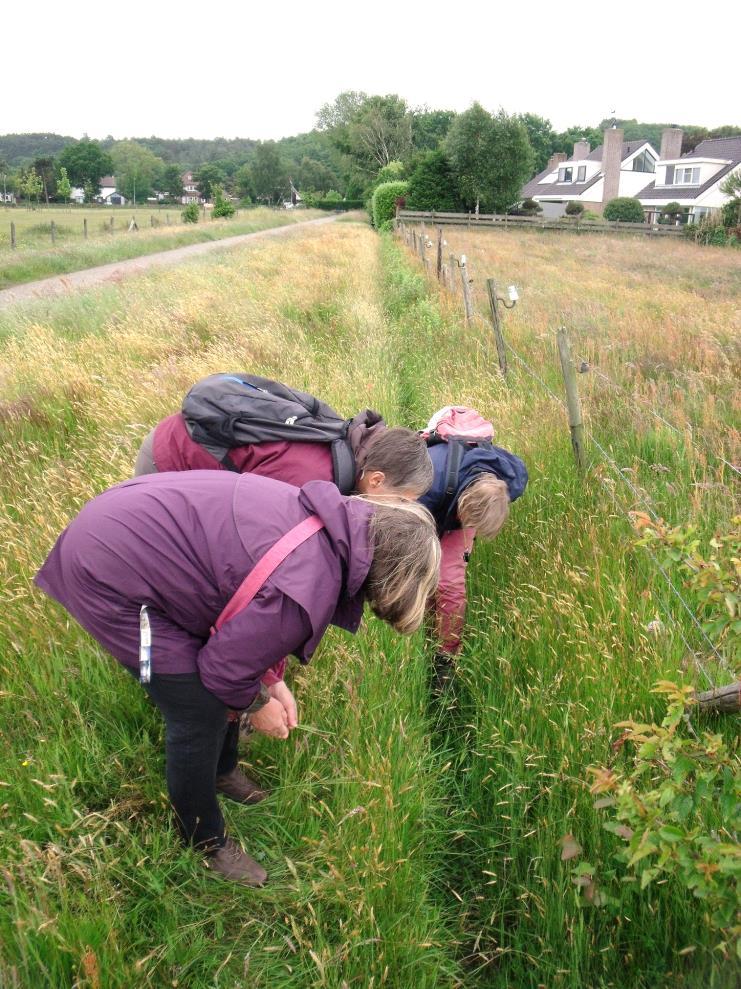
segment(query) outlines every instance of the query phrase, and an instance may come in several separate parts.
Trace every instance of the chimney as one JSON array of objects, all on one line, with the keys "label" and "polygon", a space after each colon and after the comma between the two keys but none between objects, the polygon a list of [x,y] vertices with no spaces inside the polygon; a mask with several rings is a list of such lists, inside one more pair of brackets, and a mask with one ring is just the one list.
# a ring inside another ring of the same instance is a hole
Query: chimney
[{"label": "chimney", "polygon": [[660,160],[670,160],[679,158],[681,154],[683,135],[683,130],[680,128],[665,128],[662,132],[661,139]]},{"label": "chimney", "polygon": [[619,196],[620,173],[622,158],[624,132],[622,128],[605,129],[602,159],[602,169],[604,181],[603,192],[603,203]]},{"label": "chimney", "polygon": [[561,164],[567,160],[567,153],[557,152],[552,155],[547,164],[547,171],[553,171]]},{"label": "chimney", "polygon": [[575,161],[582,161],[588,157],[591,149],[589,141],[582,139],[574,143],[573,152],[573,157]]}]

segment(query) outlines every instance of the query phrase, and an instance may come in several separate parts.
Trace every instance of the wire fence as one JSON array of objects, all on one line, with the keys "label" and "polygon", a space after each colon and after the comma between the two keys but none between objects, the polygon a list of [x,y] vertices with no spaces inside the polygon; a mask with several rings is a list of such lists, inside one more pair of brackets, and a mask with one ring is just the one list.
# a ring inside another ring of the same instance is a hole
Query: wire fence
[{"label": "wire fence", "polygon": [[[490,331],[494,328],[500,355],[500,368],[506,374],[506,364],[502,360],[502,350],[561,408],[568,411],[568,405],[521,354],[503,337],[496,308],[503,298],[490,295],[492,314],[489,320],[474,307],[470,290],[470,279],[465,254],[458,258],[452,254],[443,260],[442,228],[437,230],[436,273],[438,279],[447,290],[456,295],[456,274],[460,275],[466,322],[476,322]],[[648,546],[644,546],[648,557],[671,596],[676,600],[705,649],[727,673],[732,672],[726,659],[706,632],[690,604],[654,551]],[[633,503],[643,506],[651,519],[657,523],[661,520],[647,493],[635,485],[591,429],[587,434],[588,441],[600,460],[630,493]],[[430,251],[436,247],[423,228],[417,230],[402,222],[396,224],[396,232],[421,261],[427,274],[431,275]],[[677,632],[700,674],[710,689],[717,686],[709,670],[689,641],[682,625],[665,600],[654,592],[654,598]],[[574,368],[578,371],[592,370],[612,387],[628,398],[633,398],[625,388],[583,357],[577,357]],[[692,444],[691,426],[685,433],[653,407],[645,405],[641,410],[658,421],[675,435]],[[629,509],[617,498],[614,489],[611,493],[614,503],[632,530],[634,526]],[[705,450],[737,475],[741,474],[738,467],[713,451]]]}]

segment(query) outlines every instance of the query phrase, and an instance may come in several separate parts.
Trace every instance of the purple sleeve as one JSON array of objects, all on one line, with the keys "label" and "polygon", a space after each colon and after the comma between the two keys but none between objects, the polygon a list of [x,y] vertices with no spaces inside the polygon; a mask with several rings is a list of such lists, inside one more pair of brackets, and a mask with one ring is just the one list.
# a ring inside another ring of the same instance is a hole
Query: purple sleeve
[{"label": "purple sleeve", "polygon": [[268,583],[245,609],[224,625],[200,650],[197,660],[198,670],[204,686],[230,708],[243,711],[253,702],[260,690],[260,682],[267,671],[278,664],[281,659],[301,646],[311,636],[311,627],[308,616],[298,604]]}]

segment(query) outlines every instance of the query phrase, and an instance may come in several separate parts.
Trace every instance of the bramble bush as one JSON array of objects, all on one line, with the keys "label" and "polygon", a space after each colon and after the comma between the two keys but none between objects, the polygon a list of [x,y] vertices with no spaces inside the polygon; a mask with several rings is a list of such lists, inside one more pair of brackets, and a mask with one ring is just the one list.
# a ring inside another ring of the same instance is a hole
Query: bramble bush
[{"label": "bramble bush", "polygon": [[188,203],[181,213],[181,217],[184,223],[199,223],[199,208],[197,203]]},{"label": "bramble bush", "polygon": [[605,206],[603,213],[604,220],[612,221],[631,222],[640,223],[644,222],[644,216],[643,209],[639,200],[631,197],[618,197],[609,201]]},{"label": "bramble bush", "polygon": [[371,210],[373,225],[378,231],[390,229],[395,216],[397,200],[405,198],[409,184],[405,181],[395,181],[381,184],[375,189],[371,202]]},{"label": "bramble bush", "polygon": [[[616,725],[623,733],[614,745],[625,759],[619,768],[593,767],[591,793],[597,797],[595,808],[610,814],[603,827],[622,841],[614,856],[627,875],[622,881],[638,881],[641,890],[672,877],[703,903],[708,924],[720,933],[719,951],[741,955],[741,916],[737,881],[741,875],[741,848],[737,842],[741,824],[741,782],[737,757],[720,734],[704,731],[700,736],[686,728],[688,711],[694,703],[694,688],[661,680],[653,689],[668,699],[667,713],[659,726],[629,720]],[[710,552],[702,556],[693,527],[673,528],[635,512],[632,519],[640,535],[638,543],[662,554],[666,566],[678,568],[707,635],[731,663],[738,664],[741,633],[739,584],[741,577],[739,518],[733,519],[734,531],[710,540]],[[581,861],[573,870],[572,878],[591,902],[608,906],[613,898],[597,887],[596,867]],[[580,849],[569,835],[573,843],[564,858],[576,857]]]}]

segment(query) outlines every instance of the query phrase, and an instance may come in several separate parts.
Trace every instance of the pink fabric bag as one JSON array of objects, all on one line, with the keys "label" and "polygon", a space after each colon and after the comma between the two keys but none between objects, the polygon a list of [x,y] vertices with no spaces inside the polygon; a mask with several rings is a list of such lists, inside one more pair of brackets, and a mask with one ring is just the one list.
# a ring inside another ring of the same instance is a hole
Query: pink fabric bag
[{"label": "pink fabric bag", "polygon": [[426,440],[436,440],[463,439],[473,441],[493,441],[494,428],[492,423],[485,419],[474,409],[461,406],[446,406],[432,416],[426,428],[420,434]]}]

